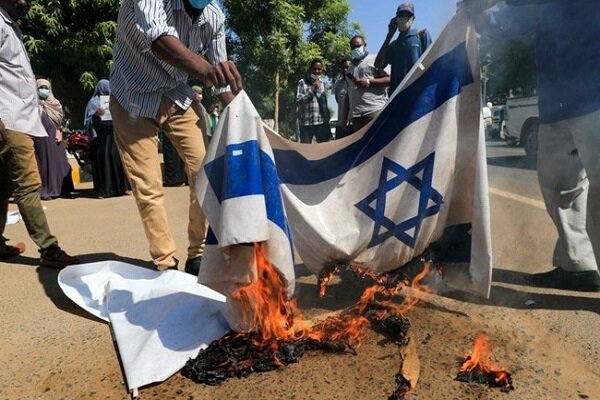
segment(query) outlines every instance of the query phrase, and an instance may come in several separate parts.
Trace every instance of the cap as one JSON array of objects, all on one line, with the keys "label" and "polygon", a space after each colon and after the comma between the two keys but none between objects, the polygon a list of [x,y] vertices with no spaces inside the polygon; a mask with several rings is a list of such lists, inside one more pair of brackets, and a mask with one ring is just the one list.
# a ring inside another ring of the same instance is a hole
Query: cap
[{"label": "cap", "polygon": [[402,3],[397,9],[397,13],[404,12],[408,12],[412,14],[414,16],[415,14],[414,9],[414,5],[411,3]]},{"label": "cap", "polygon": [[197,93],[200,93],[201,94],[203,90],[202,89],[200,86],[195,86],[197,85],[193,86],[192,85],[192,90]]}]

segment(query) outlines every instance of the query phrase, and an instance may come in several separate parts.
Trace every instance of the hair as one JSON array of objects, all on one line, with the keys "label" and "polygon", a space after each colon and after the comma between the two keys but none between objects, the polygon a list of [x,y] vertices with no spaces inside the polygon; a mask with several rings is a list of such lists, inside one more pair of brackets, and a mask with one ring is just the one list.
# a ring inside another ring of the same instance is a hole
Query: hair
[{"label": "hair", "polygon": [[362,39],[363,43],[365,42],[365,38],[361,35],[357,35],[353,36],[350,40],[350,42],[351,44],[354,40],[359,38]]},{"label": "hair", "polygon": [[352,59],[349,57],[345,57],[340,60],[339,65],[341,65],[346,62],[352,62]]},{"label": "hair", "polygon": [[311,69],[316,63],[321,63],[319,64],[323,65],[323,62],[321,58],[316,57],[312,59],[310,65]]}]

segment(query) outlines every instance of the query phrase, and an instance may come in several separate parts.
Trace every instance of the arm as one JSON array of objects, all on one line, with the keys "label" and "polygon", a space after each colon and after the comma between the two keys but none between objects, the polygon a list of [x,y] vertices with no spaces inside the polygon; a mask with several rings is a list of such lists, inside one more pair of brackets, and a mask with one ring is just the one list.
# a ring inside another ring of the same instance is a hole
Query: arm
[{"label": "arm", "polygon": [[6,129],[4,124],[2,120],[0,118],[0,143],[4,142],[6,140],[5,133]]},{"label": "arm", "polygon": [[384,76],[373,78],[364,78],[355,80],[354,83],[357,87],[361,88],[374,87],[378,88],[379,87],[385,87],[389,86],[390,82],[390,78],[387,74]]},{"label": "arm", "polygon": [[311,88],[310,86],[306,85],[305,81],[303,79],[298,82],[297,88],[296,101],[297,104],[302,104],[310,101],[314,97],[315,93]]},{"label": "arm", "polygon": [[141,51],[147,51],[151,50],[156,57],[169,64],[184,71],[190,75],[198,77],[208,86],[225,87],[228,83],[235,94],[243,88],[241,78],[234,63],[226,60],[226,56],[213,66],[201,56],[193,52],[179,40],[177,31],[167,23],[167,17],[162,1],[150,0],[136,0],[134,4],[134,13],[138,30],[145,35],[145,46]]},{"label": "arm", "polygon": [[393,37],[397,30],[396,21],[395,17],[388,23],[388,32],[386,37],[376,57],[375,61],[375,65],[379,68],[384,68],[387,64],[387,54],[389,45]]}]

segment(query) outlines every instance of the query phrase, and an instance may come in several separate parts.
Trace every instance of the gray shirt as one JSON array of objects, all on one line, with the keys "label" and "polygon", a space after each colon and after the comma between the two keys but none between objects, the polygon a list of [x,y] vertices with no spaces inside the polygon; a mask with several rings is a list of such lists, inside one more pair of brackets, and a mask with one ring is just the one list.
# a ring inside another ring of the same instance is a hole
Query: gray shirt
[{"label": "gray shirt", "polygon": [[[368,115],[378,111],[382,109],[388,100],[387,92],[385,87],[371,87],[359,88],[348,79],[348,89],[349,101],[352,118]],[[385,70],[375,67],[374,63],[376,56],[368,54],[356,64],[354,60],[348,71],[358,79],[362,79],[367,78],[372,79],[390,75]]]},{"label": "gray shirt", "polygon": [[[123,108],[134,115],[155,119],[163,96],[167,96],[181,108],[185,110],[191,105],[194,97],[193,92],[188,83],[188,74],[156,57],[151,50],[152,42],[165,35],[174,36],[192,51],[201,54],[212,64],[227,61],[225,42],[224,14],[214,1],[208,4],[197,18],[193,19],[186,13],[182,0],[123,0],[119,11],[116,36],[110,80],[112,94]],[[228,88],[217,89],[217,94],[227,92]]]},{"label": "gray shirt", "polygon": [[6,128],[15,131],[38,137],[48,136],[42,124],[36,82],[29,59],[21,38],[21,31],[4,10],[0,6],[0,116]]}]

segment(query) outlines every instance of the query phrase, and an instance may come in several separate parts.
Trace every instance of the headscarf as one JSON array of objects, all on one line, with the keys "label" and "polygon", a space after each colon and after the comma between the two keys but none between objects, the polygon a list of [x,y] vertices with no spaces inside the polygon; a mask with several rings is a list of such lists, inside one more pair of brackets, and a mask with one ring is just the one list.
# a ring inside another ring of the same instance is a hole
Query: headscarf
[{"label": "headscarf", "polygon": [[40,105],[42,109],[46,113],[56,126],[57,128],[61,127],[64,115],[63,109],[61,104],[58,99],[54,97],[51,84],[48,80],[44,79],[37,79],[37,85],[38,89],[42,86],[48,87],[50,91],[49,95],[47,99],[39,99]]},{"label": "headscarf", "polygon": [[89,137],[93,139],[97,136],[93,124],[93,117],[100,106],[100,96],[107,96],[111,94],[109,81],[106,79],[101,79],[98,83],[93,94],[86,107],[84,119],[84,129],[86,133]]}]

